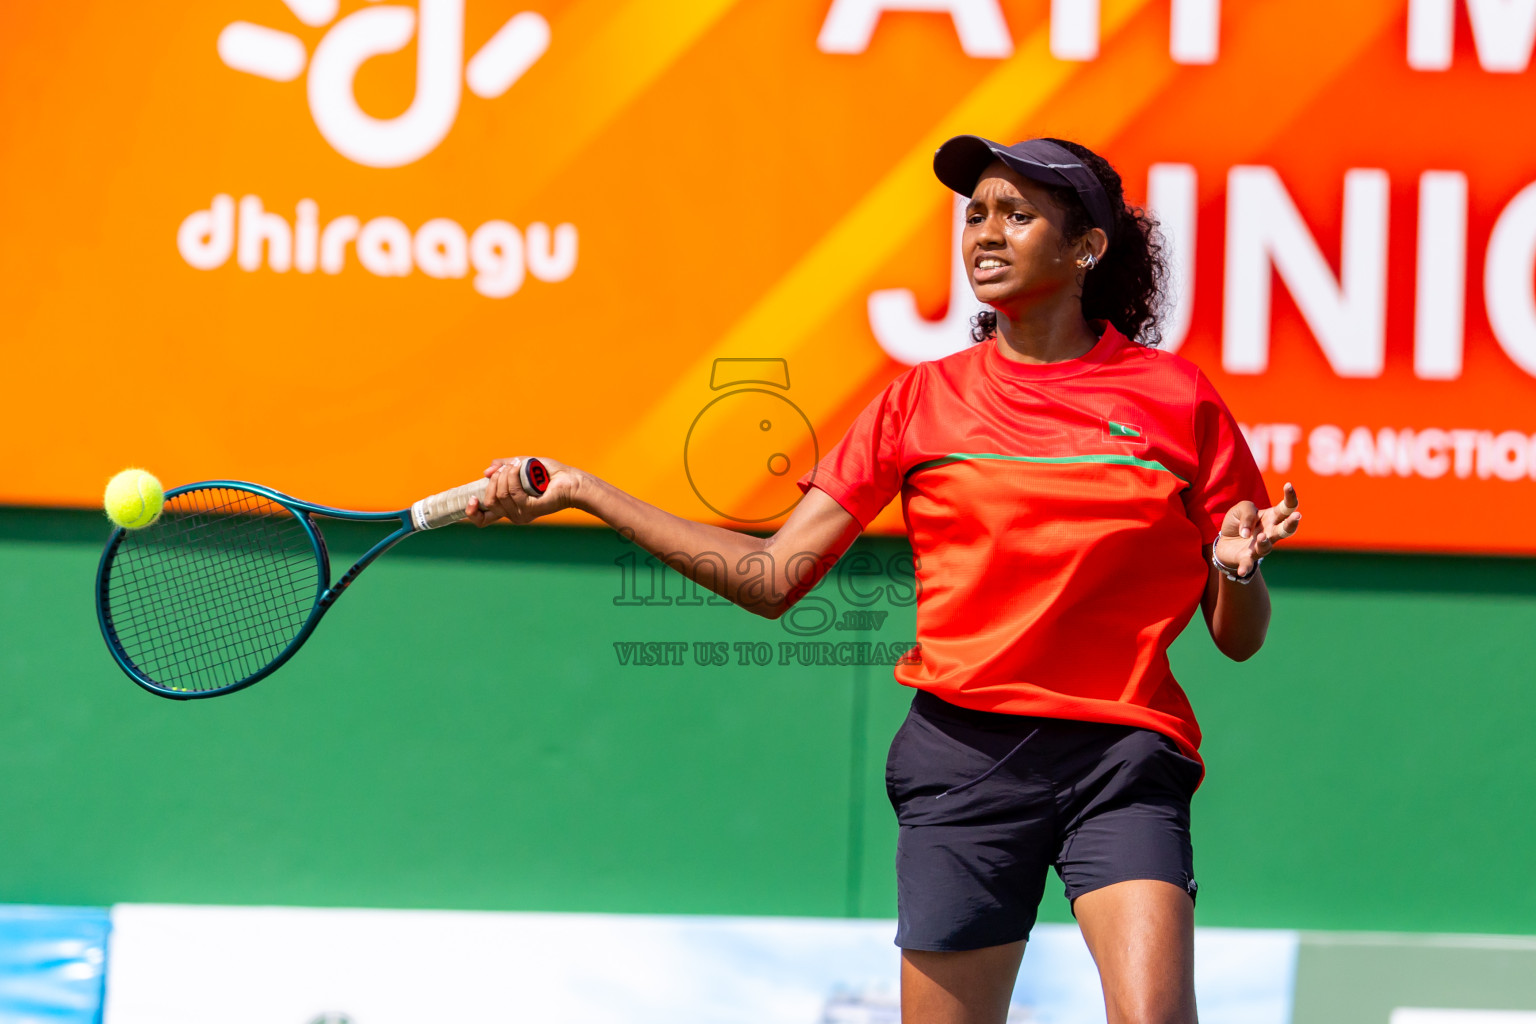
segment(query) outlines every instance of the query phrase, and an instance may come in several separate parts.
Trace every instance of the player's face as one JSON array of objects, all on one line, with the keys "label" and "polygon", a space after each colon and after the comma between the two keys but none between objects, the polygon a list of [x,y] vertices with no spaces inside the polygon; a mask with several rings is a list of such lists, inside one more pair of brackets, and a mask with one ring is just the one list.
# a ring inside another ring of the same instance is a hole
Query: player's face
[{"label": "player's face", "polygon": [[976,299],[1008,313],[1066,289],[1076,295],[1082,271],[1075,263],[1087,250],[1084,241],[1065,237],[1065,215],[1043,187],[1021,176],[997,160],[983,174],[968,205],[962,240],[962,252]]}]

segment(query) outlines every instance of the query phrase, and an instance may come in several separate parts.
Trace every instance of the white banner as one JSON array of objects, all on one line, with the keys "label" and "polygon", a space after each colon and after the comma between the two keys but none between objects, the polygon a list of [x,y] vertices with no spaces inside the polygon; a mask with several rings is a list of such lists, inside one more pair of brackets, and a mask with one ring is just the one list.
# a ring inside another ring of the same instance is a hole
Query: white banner
[{"label": "white banner", "polygon": [[1389,1024],[1536,1024],[1536,1012],[1495,1010],[1467,1010],[1411,1008],[1396,1008],[1391,1014]]},{"label": "white banner", "polygon": [[[587,1024],[896,1024],[899,956],[890,921],[119,905],[114,911],[105,1024],[423,1024],[457,1020]],[[1200,929],[1196,941],[1201,1018],[1209,1024],[1286,1024],[1289,1020],[1297,941],[1295,932]],[[1086,1024],[1105,1020],[1096,970],[1075,926],[1037,926],[1024,961],[1009,1021],[1035,1024]]]}]

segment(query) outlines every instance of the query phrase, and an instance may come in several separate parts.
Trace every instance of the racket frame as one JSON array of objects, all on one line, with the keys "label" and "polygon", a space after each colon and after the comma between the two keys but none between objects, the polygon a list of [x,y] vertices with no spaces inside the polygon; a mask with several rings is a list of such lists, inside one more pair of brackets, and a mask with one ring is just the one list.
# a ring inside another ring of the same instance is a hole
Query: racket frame
[{"label": "racket frame", "polygon": [[[117,527],[110,536],[98,566],[96,581],[96,604],[100,628],[109,650],[119,667],[141,687],[159,696],[183,701],[229,694],[248,687],[280,668],[311,635],[322,617],[365,568],[400,541],[418,531],[409,508],[387,512],[364,512],[340,509],[295,498],[265,486],[245,481],[207,480],[180,486],[164,492],[166,500],[190,491],[223,488],[252,492],[288,509],[301,524],[311,543],[319,569],[315,602],[299,631],[284,649],[258,672],[227,686],[201,691],[189,691],[163,686],[148,678],[132,663],[118,641],[107,611],[107,582],[113,560],[128,529]],[[401,527],[375,543],[332,586],[329,551],[312,515],[359,522],[401,522]]]}]

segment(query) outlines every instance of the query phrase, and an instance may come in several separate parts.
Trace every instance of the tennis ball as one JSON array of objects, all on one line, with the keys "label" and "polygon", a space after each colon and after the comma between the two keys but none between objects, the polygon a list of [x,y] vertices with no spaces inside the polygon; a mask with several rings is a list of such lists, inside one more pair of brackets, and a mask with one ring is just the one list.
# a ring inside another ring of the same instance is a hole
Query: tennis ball
[{"label": "tennis ball", "polygon": [[161,484],[155,476],[142,469],[127,469],[114,476],[108,483],[105,491],[104,504],[108,519],[117,526],[128,529],[140,529],[153,524],[160,516],[164,500]]}]

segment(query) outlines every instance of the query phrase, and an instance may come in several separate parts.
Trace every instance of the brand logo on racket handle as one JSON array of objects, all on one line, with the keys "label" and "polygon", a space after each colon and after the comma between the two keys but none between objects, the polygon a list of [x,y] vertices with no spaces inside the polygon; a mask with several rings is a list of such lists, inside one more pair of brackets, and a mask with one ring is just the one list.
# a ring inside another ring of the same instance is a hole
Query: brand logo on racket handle
[{"label": "brand logo on racket handle", "polygon": [[520,482],[526,492],[535,497],[542,496],[547,488],[551,476],[544,465],[536,458],[528,458],[523,463],[519,471]]}]

